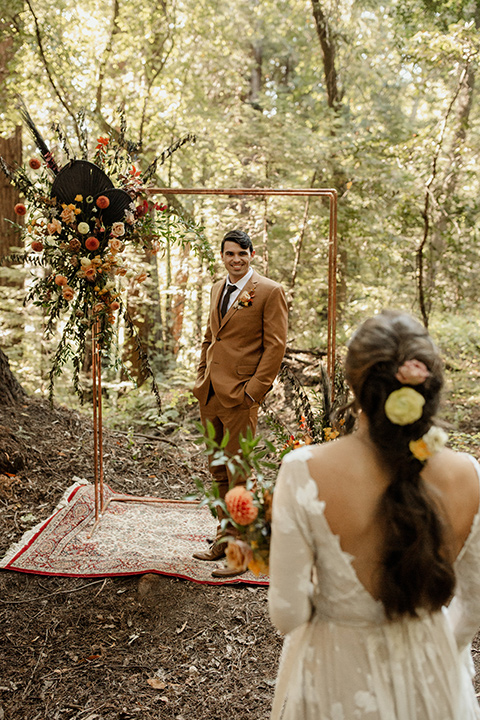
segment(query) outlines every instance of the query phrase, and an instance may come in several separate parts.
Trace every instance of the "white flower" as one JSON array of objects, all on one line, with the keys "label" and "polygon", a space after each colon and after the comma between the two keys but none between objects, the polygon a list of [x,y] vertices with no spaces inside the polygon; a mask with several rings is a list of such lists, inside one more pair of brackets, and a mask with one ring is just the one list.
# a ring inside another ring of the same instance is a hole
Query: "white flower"
[{"label": "white flower", "polygon": [[445,445],[448,439],[447,433],[441,428],[433,425],[423,437],[424,442],[425,442],[432,454],[440,451]]},{"label": "white flower", "polygon": [[90,230],[89,225],[85,222],[80,222],[77,227],[78,232],[82,234],[86,234],[90,232]]},{"label": "white flower", "polygon": [[82,267],[87,268],[85,267],[89,267],[92,263],[92,261],[91,259],[86,257],[82,257],[80,260]]}]

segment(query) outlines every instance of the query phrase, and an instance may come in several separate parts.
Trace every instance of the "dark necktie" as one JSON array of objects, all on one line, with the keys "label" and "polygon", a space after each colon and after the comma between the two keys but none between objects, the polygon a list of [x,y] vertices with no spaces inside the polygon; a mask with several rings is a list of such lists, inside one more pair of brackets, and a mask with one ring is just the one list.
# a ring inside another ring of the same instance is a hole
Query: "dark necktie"
[{"label": "dark necktie", "polygon": [[238,286],[230,284],[227,287],[221,306],[220,312],[222,320],[225,315],[227,311],[229,300],[232,293],[239,289],[236,287]]}]

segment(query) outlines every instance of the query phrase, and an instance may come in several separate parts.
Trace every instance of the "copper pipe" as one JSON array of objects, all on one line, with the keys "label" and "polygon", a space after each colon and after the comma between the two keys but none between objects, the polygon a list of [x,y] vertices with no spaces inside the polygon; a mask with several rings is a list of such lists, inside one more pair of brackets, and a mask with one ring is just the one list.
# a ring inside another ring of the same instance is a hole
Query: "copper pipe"
[{"label": "copper pipe", "polygon": [[96,366],[97,360],[97,338],[96,336],[97,322],[92,327],[92,391],[93,413],[93,426],[94,464],[95,501],[95,522],[98,522],[99,516],[99,499],[98,495],[99,491],[98,454],[98,424],[97,389],[97,370]]},{"label": "copper pipe", "polygon": [[219,189],[193,188],[159,188],[151,187],[146,189],[149,194],[180,195],[226,195],[235,196],[235,195],[270,196],[329,196],[338,194],[335,189],[316,189],[312,188],[300,189],[283,189],[261,188],[241,188]]}]

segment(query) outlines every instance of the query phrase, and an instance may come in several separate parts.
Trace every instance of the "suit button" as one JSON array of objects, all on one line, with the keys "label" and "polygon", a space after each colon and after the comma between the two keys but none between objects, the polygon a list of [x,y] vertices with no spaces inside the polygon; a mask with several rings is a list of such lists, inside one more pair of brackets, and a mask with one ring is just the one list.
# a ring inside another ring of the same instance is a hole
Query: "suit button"
[{"label": "suit button", "polygon": [[216,341],[220,341],[222,339],[220,337],[216,337]]}]

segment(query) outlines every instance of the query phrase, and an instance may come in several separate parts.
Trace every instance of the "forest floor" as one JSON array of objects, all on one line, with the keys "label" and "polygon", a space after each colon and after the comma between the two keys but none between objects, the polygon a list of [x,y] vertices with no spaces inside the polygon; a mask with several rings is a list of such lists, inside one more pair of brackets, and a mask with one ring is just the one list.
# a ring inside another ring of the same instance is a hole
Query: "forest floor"
[{"label": "forest floor", "polygon": [[[1,636],[0,720],[155,720],[268,720],[282,639],[269,622],[265,587],[204,585],[160,575],[89,579],[41,576],[7,571],[0,571],[0,630]],[[30,397],[16,406],[0,408],[0,449],[8,452],[11,461],[24,466],[15,473],[0,475],[0,556],[29,529],[50,515],[75,475],[93,482],[93,433],[90,415]],[[167,498],[180,498],[193,489],[192,474],[208,479],[204,454],[189,436],[150,436],[104,429],[105,476],[112,489],[133,494],[153,494]],[[455,442],[480,457],[480,415],[475,397],[452,391],[449,398],[449,415],[455,418],[460,429]],[[189,409],[191,427],[196,419],[196,406]]]}]

